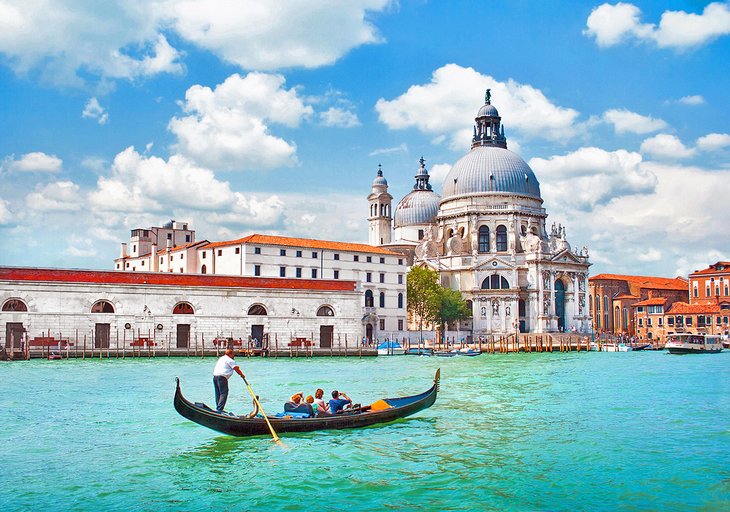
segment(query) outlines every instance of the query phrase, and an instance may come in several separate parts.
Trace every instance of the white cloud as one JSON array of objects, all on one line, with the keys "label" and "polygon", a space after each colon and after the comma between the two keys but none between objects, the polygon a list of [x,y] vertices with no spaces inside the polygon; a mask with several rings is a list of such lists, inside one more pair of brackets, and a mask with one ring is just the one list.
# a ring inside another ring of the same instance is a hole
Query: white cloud
[{"label": "white cloud", "polygon": [[429,171],[430,177],[430,183],[434,186],[441,190],[443,181],[448,173],[452,169],[452,164],[444,163],[439,164],[434,164]]},{"label": "white cloud", "polygon": [[[723,198],[723,193],[730,178],[730,170],[710,169],[653,162],[641,162],[637,165],[643,173],[653,177],[653,185],[632,194],[615,194],[589,209],[582,208],[583,204],[580,200],[573,200],[570,194],[559,194],[568,187],[576,198],[589,186],[583,181],[570,180],[569,188],[561,175],[558,180],[539,173],[546,207],[552,221],[567,224],[569,241],[580,245],[587,244],[590,250],[593,273],[606,272],[652,275],[686,275],[688,269],[702,268],[709,263],[730,257],[727,249],[717,237],[717,231],[709,228],[726,215],[726,203]],[[688,261],[700,266],[689,267]]]},{"label": "white cloud", "polygon": [[606,111],[603,115],[603,121],[614,125],[614,131],[618,134],[628,133],[643,134],[649,133],[663,129],[668,126],[666,122],[660,119],[656,119],[650,116],[645,116],[623,109],[613,109]]},{"label": "white cloud", "polygon": [[391,154],[401,152],[407,155],[408,151],[408,147],[406,143],[402,143],[398,146],[386,148],[382,148],[374,150],[369,153],[369,156],[376,156],[380,155]]},{"label": "white cloud", "polygon": [[97,120],[98,124],[103,125],[107,123],[109,119],[108,113],[99,103],[96,97],[92,97],[86,103],[82,112],[82,117]]},{"label": "white cloud", "polygon": [[8,225],[12,222],[13,216],[9,208],[8,202],[0,198],[0,225]]},{"label": "white cloud", "polygon": [[27,195],[25,199],[26,205],[31,212],[71,212],[80,210],[83,203],[79,185],[69,181],[59,181],[50,183],[43,186],[38,186],[35,191]]},{"label": "white cloud", "polygon": [[619,197],[650,193],[657,184],[657,178],[654,173],[647,169],[638,153],[619,150],[610,152],[596,147],[586,147],[562,156],[553,156],[548,159],[532,158],[528,163],[540,178],[542,195],[548,205],[567,204],[574,210],[588,211],[601,204],[605,204]]},{"label": "white cloud", "polygon": [[659,134],[643,141],[640,148],[641,154],[647,154],[660,159],[678,159],[689,158],[695,154],[695,150],[684,145],[678,137],[667,134]]},{"label": "white cloud", "polygon": [[67,256],[86,258],[96,257],[98,253],[95,242],[93,239],[76,235],[72,235],[67,246],[62,253]]},{"label": "white cloud", "polygon": [[583,33],[590,37],[595,37],[597,45],[604,47],[613,46],[630,40],[651,41],[661,48],[683,49],[700,46],[724,35],[730,34],[730,8],[727,3],[717,2],[707,5],[700,15],[683,11],[665,11],[662,15],[658,26],[640,22],[641,11],[633,4],[619,2],[614,5],[605,3],[593,9],[587,20],[587,28]]},{"label": "white cloud", "polygon": [[367,20],[369,13],[381,11],[391,4],[391,0],[353,0],[346,2],[327,0],[301,3],[295,0],[280,0],[275,2],[228,0],[205,0],[196,2],[170,2],[170,13],[175,31],[186,39],[245,69],[270,70],[292,67],[312,68],[332,64],[350,50],[364,44],[378,43],[382,41],[375,27]]},{"label": "white cloud", "polygon": [[730,134],[720,133],[711,133],[697,139],[697,148],[704,151],[716,151],[724,148],[730,146]]},{"label": "white cloud", "polygon": [[62,167],[62,160],[55,155],[51,155],[41,152],[33,152],[22,155],[19,159],[14,159],[14,156],[10,156],[3,161],[2,167],[11,172],[41,172],[56,173],[60,171]]},{"label": "white cloud", "polygon": [[287,90],[283,88],[284,76],[253,72],[243,77],[235,73],[213,89],[195,84],[187,90],[184,111],[190,115],[170,120],[169,128],[178,138],[175,150],[204,166],[222,170],[262,169],[296,165],[296,144],[270,134],[269,124],[279,124],[294,128],[314,111],[302,102],[294,88]]},{"label": "white cloud", "polygon": [[0,6],[0,52],[4,53],[15,71],[22,75],[39,68],[43,77],[51,82],[78,85],[82,84],[81,74],[117,78],[134,78],[152,75],[161,72],[179,72],[182,68],[177,61],[180,56],[160,32],[166,9],[166,0],[141,0],[95,3],[82,5],[72,0],[58,0],[51,2],[40,0],[6,0]]},{"label": "white cloud", "polygon": [[678,103],[690,106],[696,106],[700,105],[705,104],[705,100],[703,96],[699,95],[688,95],[690,96],[685,96],[679,99]]},{"label": "white cloud", "polygon": [[208,222],[232,225],[271,226],[281,223],[283,205],[276,195],[264,198],[232,191],[228,182],[219,181],[211,170],[198,166],[183,156],[174,154],[167,160],[153,156],[143,156],[130,147],[115,156],[110,177],[99,177],[96,189],[89,194],[89,202],[96,212],[116,212],[126,214],[150,214],[167,215],[177,208],[203,215]]},{"label": "white cloud", "polygon": [[38,69],[49,82],[81,86],[88,77],[134,79],[164,73],[183,72],[182,54],[169,44],[164,32],[185,39],[231,63],[250,70],[269,70],[296,67],[312,68],[331,64],[358,46],[383,42],[376,28],[369,20],[370,14],[385,11],[393,0],[354,0],[346,2],[327,0],[303,3],[292,0],[269,2],[258,0],[113,0],[102,2],[79,2],[75,0],[1,0],[0,5],[0,50],[17,73],[22,74]]},{"label": "white cloud", "polygon": [[391,129],[415,128],[426,134],[433,135],[436,143],[448,139],[450,146],[454,149],[468,148],[472,137],[472,126],[464,121],[473,118],[484,101],[484,91],[490,87],[494,104],[502,113],[508,141],[511,129],[517,131],[525,138],[542,138],[559,141],[576,134],[579,130],[576,121],[579,113],[573,109],[560,107],[550,102],[541,91],[529,85],[520,84],[512,80],[501,82],[490,76],[481,74],[471,68],[465,68],[456,64],[447,64],[433,72],[430,83],[412,86],[404,93],[393,100],[379,99],[376,104],[379,120]]},{"label": "white cloud", "polygon": [[360,122],[356,114],[353,112],[335,107],[330,107],[326,112],[320,112],[320,120],[324,126],[348,128],[360,126]]}]

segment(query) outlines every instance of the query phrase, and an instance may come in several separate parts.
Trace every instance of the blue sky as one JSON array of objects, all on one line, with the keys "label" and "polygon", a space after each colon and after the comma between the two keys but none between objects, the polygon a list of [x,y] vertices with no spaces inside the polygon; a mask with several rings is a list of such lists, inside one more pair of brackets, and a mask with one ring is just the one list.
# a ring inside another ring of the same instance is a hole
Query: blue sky
[{"label": "blue sky", "polygon": [[54,267],[110,268],[131,228],[154,226],[171,219],[191,222],[199,239],[222,240],[257,232],[348,241],[367,241],[367,193],[380,163],[396,202],[411,189],[420,156],[425,158],[437,193],[447,171],[468,149],[473,121],[488,86],[505,126],[509,147],[529,163],[540,181],[548,221],[565,224],[571,245],[590,248],[593,274],[604,272],[678,276],[730,257],[727,229],[730,171],[730,3],[637,1],[629,3],[514,1],[500,3],[366,0],[338,1],[140,0],[81,3],[70,0],[0,0],[0,264]]}]

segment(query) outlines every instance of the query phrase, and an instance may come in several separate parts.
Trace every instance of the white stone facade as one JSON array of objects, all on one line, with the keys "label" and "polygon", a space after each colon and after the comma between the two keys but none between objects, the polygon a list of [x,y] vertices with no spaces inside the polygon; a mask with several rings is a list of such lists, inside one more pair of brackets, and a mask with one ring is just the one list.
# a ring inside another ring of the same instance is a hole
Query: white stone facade
[{"label": "white stone facade", "polygon": [[27,339],[45,336],[75,340],[78,332],[80,345],[85,335],[88,349],[100,344],[95,338],[101,325],[108,333],[108,346],[131,348],[133,339],[148,338],[155,340],[158,351],[169,343],[176,348],[181,331],[191,348],[195,342],[200,348],[204,338],[209,349],[215,337],[229,337],[246,340],[252,337],[268,336],[271,348],[278,341],[283,350],[292,338],[302,337],[313,341],[316,347],[324,346],[322,336],[330,336],[334,348],[342,345],[347,337],[350,346],[356,347],[362,336],[360,294],[354,282],[300,281],[295,288],[278,280],[243,278],[223,279],[212,276],[195,276],[191,279],[176,275],[152,274],[123,275],[116,272],[29,269],[0,267],[0,317],[2,345],[8,347],[11,342],[9,331],[21,325]]},{"label": "white stone facade", "polygon": [[406,256],[384,248],[361,244],[315,240],[254,234],[240,239],[213,243],[206,240],[177,247],[169,247],[156,253],[154,259],[150,253],[136,257],[121,257],[115,260],[115,269],[138,273],[152,267],[153,271],[189,274],[245,276],[296,279],[333,280],[351,280],[358,283],[357,290],[361,295],[361,336],[371,340],[392,336],[402,336],[407,329],[406,296],[406,278],[408,263]]}]

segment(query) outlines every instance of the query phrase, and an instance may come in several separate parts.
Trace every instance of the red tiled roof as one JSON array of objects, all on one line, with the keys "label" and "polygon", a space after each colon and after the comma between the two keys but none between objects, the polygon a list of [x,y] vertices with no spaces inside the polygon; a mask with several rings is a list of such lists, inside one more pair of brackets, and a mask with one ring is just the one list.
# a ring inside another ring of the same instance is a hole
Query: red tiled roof
[{"label": "red tiled roof", "polygon": [[[696,271],[690,274],[690,278],[691,277],[699,275],[718,274],[730,274],[730,262],[719,261],[705,269]],[[722,270],[719,270],[718,267],[722,267]]]},{"label": "red tiled roof", "polygon": [[152,273],[66,269],[50,269],[15,267],[0,267],[0,280],[13,281],[88,283],[132,285],[151,285],[174,286],[284,289],[342,291],[354,291],[357,283],[347,280],[318,280],[229,276],[174,273],[156,272]]},{"label": "red tiled roof", "polygon": [[688,280],[682,277],[669,278],[646,276],[638,276],[611,274],[599,274],[588,278],[590,282],[601,280],[616,280],[625,281],[632,285],[647,289],[681,290],[688,291]]},{"label": "red tiled roof", "polygon": [[616,299],[636,299],[640,298],[639,296],[628,294],[621,294],[613,298]]},{"label": "red tiled roof", "polygon": [[631,306],[644,306],[659,305],[663,305],[667,303],[667,299],[662,297],[654,297],[656,298],[651,298],[640,301],[633,304]]},{"label": "red tiled roof", "polygon": [[[209,243],[208,239],[196,242],[190,243],[178,246],[174,246],[170,248],[170,253],[181,251],[197,245],[204,245]],[[158,249],[157,254],[163,254],[167,253],[167,248]]]},{"label": "red tiled roof", "polygon": [[246,237],[234,240],[209,243],[203,248],[211,248],[245,244],[254,244],[284,246],[348,251],[352,252],[373,253],[395,256],[404,256],[400,253],[397,253],[380,247],[357,243],[339,242],[310,239],[287,237],[257,234],[253,234]]},{"label": "red tiled roof", "polygon": [[721,312],[720,306],[716,304],[690,304],[683,302],[675,302],[665,314],[716,314]]}]

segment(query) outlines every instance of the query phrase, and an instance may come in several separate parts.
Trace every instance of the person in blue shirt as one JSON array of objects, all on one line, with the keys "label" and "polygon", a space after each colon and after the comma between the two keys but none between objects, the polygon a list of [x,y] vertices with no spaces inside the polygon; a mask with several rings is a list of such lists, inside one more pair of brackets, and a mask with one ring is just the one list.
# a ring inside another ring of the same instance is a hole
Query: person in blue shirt
[{"label": "person in blue shirt", "polygon": [[332,398],[329,402],[329,413],[334,414],[342,412],[346,406],[353,404],[351,400],[344,392],[340,393],[335,389],[332,393]]}]

